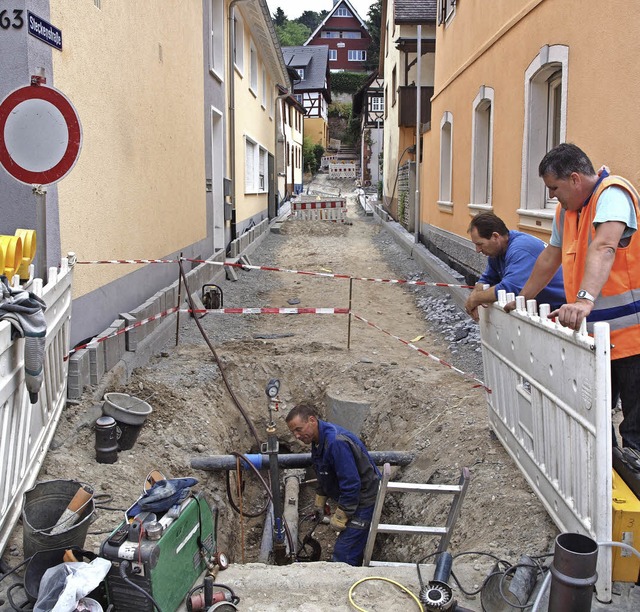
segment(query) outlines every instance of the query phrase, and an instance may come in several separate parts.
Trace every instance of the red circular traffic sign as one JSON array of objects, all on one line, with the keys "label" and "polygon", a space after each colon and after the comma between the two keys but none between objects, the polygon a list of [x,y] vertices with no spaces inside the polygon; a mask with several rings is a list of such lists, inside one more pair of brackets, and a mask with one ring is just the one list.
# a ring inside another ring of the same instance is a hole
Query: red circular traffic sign
[{"label": "red circular traffic sign", "polygon": [[76,162],[80,151],[82,140],[82,130],[76,110],[66,96],[56,89],[47,86],[39,85],[19,88],[8,95],[0,104],[0,163],[11,176],[23,183],[46,185],[60,180],[70,171]]}]

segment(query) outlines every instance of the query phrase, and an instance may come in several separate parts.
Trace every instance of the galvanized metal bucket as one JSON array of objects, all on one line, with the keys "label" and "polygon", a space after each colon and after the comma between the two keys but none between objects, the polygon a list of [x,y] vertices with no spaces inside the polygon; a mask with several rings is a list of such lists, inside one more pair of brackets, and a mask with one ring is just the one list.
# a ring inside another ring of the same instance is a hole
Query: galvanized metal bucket
[{"label": "galvanized metal bucket", "polygon": [[78,512],[80,518],[67,529],[54,535],[48,533],[56,524],[82,484],[72,480],[53,480],[36,483],[34,487],[24,493],[22,517],[23,521],[23,547],[25,560],[37,552],[62,548],[83,547],[94,510],[95,504],[93,496]]}]

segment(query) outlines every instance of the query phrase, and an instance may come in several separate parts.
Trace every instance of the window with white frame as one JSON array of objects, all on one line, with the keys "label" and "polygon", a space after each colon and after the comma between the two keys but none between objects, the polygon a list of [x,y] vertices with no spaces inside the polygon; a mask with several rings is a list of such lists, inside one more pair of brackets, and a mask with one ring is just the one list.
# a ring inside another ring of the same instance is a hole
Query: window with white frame
[{"label": "window with white frame", "polygon": [[266,179],[267,157],[267,152],[264,148],[260,147],[259,150],[258,180],[258,188],[260,192],[266,191]]},{"label": "window with white frame", "polygon": [[327,38],[331,39],[332,38],[336,38],[334,39],[340,38],[340,33],[337,31],[323,30],[321,33],[321,38]]},{"label": "window with white frame", "polygon": [[450,209],[453,207],[452,198],[452,151],[453,115],[447,110],[442,117],[440,125],[440,162],[439,193],[438,204],[441,208]]},{"label": "window with white frame", "polygon": [[366,59],[366,53],[368,53],[364,50],[349,50],[348,53],[348,61],[365,61]]},{"label": "window with white frame", "polygon": [[209,25],[210,33],[209,56],[209,68],[211,73],[216,75],[222,81],[224,74],[224,0],[210,0],[209,7]]},{"label": "window with white frame", "polygon": [[242,74],[244,67],[244,25],[241,17],[238,12],[234,9],[233,27],[234,37],[234,46],[233,51],[234,57],[233,56],[235,66]]},{"label": "window with white frame", "polygon": [[566,139],[566,118],[568,71],[568,47],[563,45],[545,45],[531,63],[525,72],[525,123],[523,141],[523,169],[520,214],[537,213],[550,218],[558,200],[548,198],[548,192],[538,174],[538,166],[547,151]]},{"label": "window with white frame", "polygon": [[341,38],[346,39],[360,39],[361,37],[361,32],[355,31],[345,31],[341,33]]},{"label": "window with white frame", "polygon": [[334,14],[334,16],[339,17],[351,17],[352,15],[350,11],[345,7],[339,7]]},{"label": "window with white frame", "polygon": [[371,100],[371,108],[372,112],[382,112],[384,109],[384,98],[382,97],[372,97]]},{"label": "window with white frame", "polygon": [[296,71],[302,81],[305,77],[305,72],[304,68],[296,68]]},{"label": "window with white frame", "polygon": [[470,191],[471,199],[469,206],[473,209],[489,209],[491,205],[491,189],[493,133],[493,111],[494,89],[482,85],[473,103],[472,130],[471,187]]},{"label": "window with white frame", "polygon": [[329,49],[329,61],[337,61],[337,49]]},{"label": "window with white frame", "polygon": [[267,191],[267,179],[266,175],[267,163],[267,150],[248,137],[245,137],[245,193],[261,193]]},{"label": "window with white frame", "polygon": [[257,52],[252,41],[250,47],[250,87],[253,92],[257,95],[258,87],[258,61]]},{"label": "window with white frame", "polygon": [[392,70],[392,98],[391,105],[395,107],[397,96],[397,66],[394,65],[393,69]]},{"label": "window with white frame", "polygon": [[446,23],[455,15],[455,11],[457,0],[438,0],[438,24]]},{"label": "window with white frame", "polygon": [[294,96],[297,102],[301,104],[303,103],[303,98],[302,94],[294,94]]},{"label": "window with white frame", "polygon": [[248,138],[245,138],[245,193],[251,193],[256,191],[256,183],[257,153],[258,149],[257,144]]},{"label": "window with white frame", "polygon": [[266,70],[263,66],[262,73],[262,107],[266,109],[267,101],[267,83]]}]

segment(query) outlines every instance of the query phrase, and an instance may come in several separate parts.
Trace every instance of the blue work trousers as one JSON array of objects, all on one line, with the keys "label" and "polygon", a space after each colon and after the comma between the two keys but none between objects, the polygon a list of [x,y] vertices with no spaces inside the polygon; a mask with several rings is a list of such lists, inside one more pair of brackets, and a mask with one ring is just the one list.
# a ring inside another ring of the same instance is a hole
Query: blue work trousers
[{"label": "blue work trousers", "polygon": [[349,521],[345,530],[340,533],[335,545],[331,561],[338,562],[343,562],[353,566],[358,566],[362,565],[363,559],[363,555],[367,540],[371,521],[373,515],[374,505],[363,508],[358,508]]},{"label": "blue work trousers", "polygon": [[[622,405],[623,419],[619,427],[623,447],[630,447],[640,451],[640,354],[611,361],[611,384],[612,404],[614,408],[619,398]],[[612,445],[616,446],[617,442],[614,434]]]}]

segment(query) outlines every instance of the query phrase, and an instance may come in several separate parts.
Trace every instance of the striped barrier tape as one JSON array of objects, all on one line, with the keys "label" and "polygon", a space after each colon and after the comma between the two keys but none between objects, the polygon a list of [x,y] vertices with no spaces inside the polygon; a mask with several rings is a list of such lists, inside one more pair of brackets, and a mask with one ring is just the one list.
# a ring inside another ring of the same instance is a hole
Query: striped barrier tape
[{"label": "striped barrier tape", "polygon": [[126,260],[105,260],[77,261],[76,264],[140,264],[163,263],[179,263],[180,261],[196,263],[204,263],[213,265],[235,267],[241,268],[247,270],[260,270],[265,271],[290,273],[302,275],[351,280],[396,284],[423,286],[446,287],[471,289],[475,286],[466,285],[409,280],[403,279],[388,279],[364,277],[357,277],[346,274],[340,274],[325,272],[306,271],[266,266],[258,266],[235,262],[221,262],[199,259],[181,258],[179,259],[159,259],[148,260],[144,259]]},{"label": "striped barrier tape", "polygon": [[181,309],[177,307],[169,309],[135,323],[106,336],[95,339],[88,343],[74,347],[64,358],[65,362],[74,353],[85,348],[94,348],[103,342],[148,323],[178,312],[182,313],[197,314],[313,314],[319,314],[323,315],[332,314],[349,314],[349,308],[282,308],[272,307],[203,309]]},{"label": "striped barrier tape", "polygon": [[471,379],[479,384],[473,386],[475,387],[483,387],[488,393],[492,393],[491,389],[482,381],[474,376],[475,375],[463,371],[442,359],[439,358],[425,350],[418,347],[414,344],[399,337],[385,330],[377,325],[351,311],[352,316],[357,319],[376,329],[393,338],[442,365],[449,368],[454,371],[463,376]]}]

